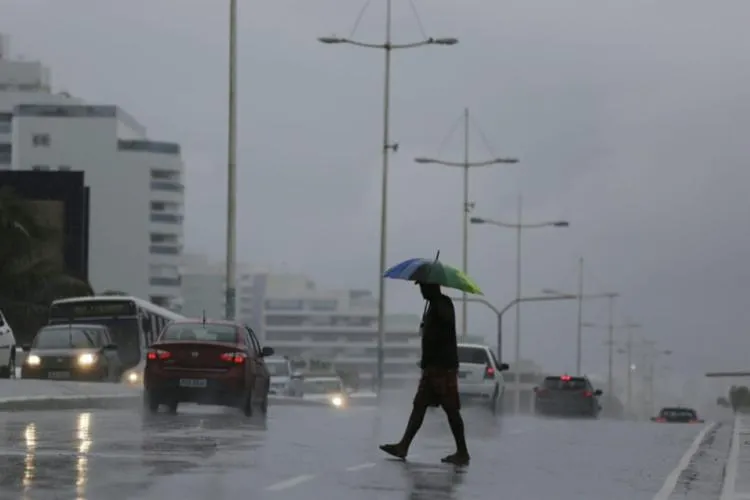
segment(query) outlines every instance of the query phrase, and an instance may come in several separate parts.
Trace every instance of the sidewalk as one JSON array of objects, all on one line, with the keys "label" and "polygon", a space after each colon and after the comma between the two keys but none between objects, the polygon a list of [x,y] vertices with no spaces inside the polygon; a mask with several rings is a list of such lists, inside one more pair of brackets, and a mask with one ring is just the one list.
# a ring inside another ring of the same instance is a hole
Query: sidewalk
[{"label": "sidewalk", "polygon": [[735,420],[732,443],[729,456],[726,467],[724,488],[721,496],[721,500],[750,500],[750,415],[736,415]]}]

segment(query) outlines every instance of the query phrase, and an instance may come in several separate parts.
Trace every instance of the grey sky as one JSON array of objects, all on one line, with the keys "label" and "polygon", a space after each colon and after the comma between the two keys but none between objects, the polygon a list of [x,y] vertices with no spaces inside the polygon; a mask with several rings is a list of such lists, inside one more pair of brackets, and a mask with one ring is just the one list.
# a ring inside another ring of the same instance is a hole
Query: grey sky
[{"label": "grey sky", "polygon": [[[749,251],[747,138],[750,127],[750,56],[746,27],[750,6],[746,1],[642,0],[611,2],[542,0],[501,2],[416,0],[427,34],[461,38],[458,47],[429,47],[396,54],[393,70],[393,136],[402,146],[392,160],[389,262],[441,250],[444,260],[460,263],[461,178],[459,171],[412,164],[416,154],[461,158],[460,133],[439,147],[465,105],[471,108],[497,155],[517,155],[524,163],[474,172],[471,187],[477,215],[509,220],[515,217],[515,196],[524,193],[527,221],[567,218],[574,226],[568,230],[540,230],[524,234],[524,287],[529,293],[548,287],[574,289],[577,257],[584,254],[592,289],[622,292],[617,322],[631,319],[644,324],[643,333],[674,349],[674,370],[699,372],[724,364],[737,367],[747,364],[750,276],[746,261]],[[330,47],[315,43],[316,36],[349,33],[362,3],[349,0],[286,0],[279,2],[240,2],[240,257],[252,263],[307,272],[322,285],[375,287],[377,270],[382,84],[382,53],[344,46]],[[55,86],[95,102],[120,104],[145,123],[153,137],[182,142],[188,167],[188,248],[220,256],[224,250],[226,71],[226,10],[222,1],[174,0],[4,0],[0,8],[0,30],[10,33],[15,52],[52,65]],[[569,303],[524,307],[524,352],[555,369],[573,369],[575,306]],[[514,296],[514,232],[472,227],[470,270],[492,300],[503,304]],[[407,0],[395,0],[395,36],[404,42],[422,37]],[[363,40],[382,41],[383,0],[373,0],[356,35]],[[419,310],[415,289],[404,283],[388,283],[390,310]],[[586,369],[602,371],[604,331],[587,331]],[[471,306],[472,331],[494,331],[493,317],[479,306]],[[586,306],[587,321],[606,321],[604,303]],[[479,160],[492,155],[474,135],[471,154]],[[505,332],[511,337],[514,322],[508,317]]]}]

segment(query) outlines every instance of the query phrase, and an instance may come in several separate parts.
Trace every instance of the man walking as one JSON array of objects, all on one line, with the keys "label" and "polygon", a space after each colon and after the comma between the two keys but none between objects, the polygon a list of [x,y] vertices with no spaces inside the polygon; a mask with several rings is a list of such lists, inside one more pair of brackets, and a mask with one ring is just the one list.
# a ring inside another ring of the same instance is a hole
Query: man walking
[{"label": "man walking", "polygon": [[460,412],[460,400],[458,392],[458,354],[454,307],[451,299],[442,293],[438,285],[419,283],[423,298],[428,302],[428,307],[422,321],[422,358],[420,364],[422,372],[417,392],[413,401],[413,408],[402,439],[397,443],[381,445],[380,449],[389,454],[398,458],[405,459],[411,444],[422,424],[428,407],[433,406],[441,406],[445,412],[456,444],[457,451],[443,458],[442,462],[458,465],[467,465],[470,460],[465,438],[464,424]]}]

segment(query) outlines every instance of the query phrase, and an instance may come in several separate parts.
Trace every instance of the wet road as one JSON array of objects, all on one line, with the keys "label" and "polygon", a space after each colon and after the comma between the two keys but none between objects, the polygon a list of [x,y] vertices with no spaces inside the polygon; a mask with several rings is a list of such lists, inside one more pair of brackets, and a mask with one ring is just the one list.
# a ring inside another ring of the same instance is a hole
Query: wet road
[{"label": "wet road", "polygon": [[531,500],[549,498],[577,500],[652,500],[701,427],[606,421],[544,420],[527,417],[494,418],[482,409],[468,409],[465,413],[472,463],[464,472],[439,464],[439,458],[452,451],[452,441],[442,413],[429,414],[413,449],[414,456],[406,464],[385,459],[376,444],[399,437],[408,409],[354,408],[344,412],[326,408],[282,406],[271,408],[267,420],[246,419],[230,411],[204,407],[186,407],[177,415],[142,416],[139,409],[49,412],[0,413],[0,499],[146,499],[172,500],[240,498],[306,500],[475,499]]}]

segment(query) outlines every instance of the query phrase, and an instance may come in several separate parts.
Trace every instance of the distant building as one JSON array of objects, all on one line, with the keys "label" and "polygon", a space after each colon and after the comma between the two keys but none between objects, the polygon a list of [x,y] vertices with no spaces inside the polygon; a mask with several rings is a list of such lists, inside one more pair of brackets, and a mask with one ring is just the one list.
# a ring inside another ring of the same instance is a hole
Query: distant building
[{"label": "distant building", "polygon": [[[357,370],[365,384],[375,375],[377,359],[377,301],[369,290],[320,290],[313,281],[303,275],[286,273],[252,272],[240,264],[237,280],[237,292],[236,317],[253,328],[262,340],[281,354],[293,358],[331,360],[340,368]],[[199,317],[205,309],[207,316],[224,317],[224,266],[196,256],[191,256],[184,261],[182,288],[183,314]],[[388,384],[400,384],[418,376],[417,362],[420,354],[419,319],[417,315],[395,315],[386,316],[384,375]]]},{"label": "distant building", "polygon": [[89,190],[84,183],[84,174],[79,172],[0,171],[0,188],[9,187],[34,208],[40,222],[52,230],[56,236],[45,251],[46,256],[57,262],[61,270],[71,276],[84,280],[88,280],[89,201]]},{"label": "distant building", "polygon": [[180,308],[180,264],[183,240],[183,213],[184,199],[183,166],[179,144],[150,140],[144,127],[123,110],[113,105],[91,105],[66,93],[51,93],[50,70],[39,62],[11,60],[7,56],[7,39],[0,36],[0,170],[39,171],[85,171],[87,184],[91,187],[90,202],[89,277],[95,291],[119,290],[148,299],[161,306]]}]

